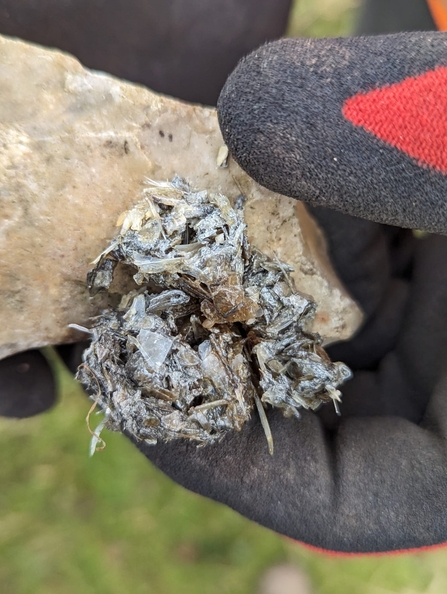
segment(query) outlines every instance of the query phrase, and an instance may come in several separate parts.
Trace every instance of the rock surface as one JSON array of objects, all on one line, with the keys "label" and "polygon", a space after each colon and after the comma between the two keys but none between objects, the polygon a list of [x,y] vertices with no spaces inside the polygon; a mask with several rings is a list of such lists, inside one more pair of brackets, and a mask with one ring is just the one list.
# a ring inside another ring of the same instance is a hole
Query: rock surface
[{"label": "rock surface", "polygon": [[294,278],[298,289],[313,296],[319,306],[314,328],[329,341],[348,338],[361,322],[361,313],[335,276],[325,252],[323,237],[301,203],[274,194],[257,185],[231,159],[227,168],[217,167],[216,159],[223,143],[214,109],[182,103],[101,73],[88,71],[69,55],[0,36],[0,358],[28,348],[79,340],[83,335],[67,327],[70,322],[88,326],[89,317],[98,313],[102,302],[90,300],[85,281],[91,262],[108,244],[117,231],[115,224],[120,214],[139,200],[147,177],[157,180],[171,179],[176,172],[194,187],[220,191],[234,201],[241,193],[246,197],[245,212],[249,238],[258,248],[292,265],[295,269]]}]

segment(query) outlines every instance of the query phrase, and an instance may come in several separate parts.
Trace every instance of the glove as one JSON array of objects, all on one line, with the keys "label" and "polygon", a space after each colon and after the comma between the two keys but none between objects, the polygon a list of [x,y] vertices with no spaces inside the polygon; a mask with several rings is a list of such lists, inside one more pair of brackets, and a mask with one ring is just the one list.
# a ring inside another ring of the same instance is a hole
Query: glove
[{"label": "glove", "polygon": [[276,449],[270,457],[260,422],[256,416],[240,432],[227,435],[219,444],[200,448],[183,440],[155,446],[139,444],[139,449],[163,471],[184,487],[226,504],[259,524],[315,547],[342,552],[378,552],[426,547],[447,541],[447,237],[437,234],[419,240],[405,226],[447,234],[447,36],[440,33],[421,33],[381,37],[326,40],[285,40],[266,45],[241,62],[224,87],[217,106],[224,138],[237,162],[265,187],[307,201],[327,235],[331,258],[343,281],[365,311],[366,322],[355,339],[329,348],[331,358],[350,364],[355,376],[342,389],[341,418],[326,406],[317,413],[304,411],[300,421],[284,418],[280,411],[267,411]]},{"label": "glove", "polygon": [[71,52],[87,67],[105,71],[116,76],[145,85],[153,90],[186,100],[214,105],[226,78],[240,58],[267,40],[279,38],[285,31],[292,0],[220,0],[217,8],[214,0],[105,0],[71,0],[63,2],[59,0],[1,0],[0,5],[0,33]]},{"label": "glove", "polygon": [[[30,350],[0,360],[0,416],[12,418],[26,418],[48,411],[56,402],[56,384],[52,369],[45,356],[37,350]],[[69,370],[74,373],[81,362],[83,350],[89,346],[87,342],[57,346],[58,354]]]},{"label": "glove", "polygon": [[[33,0],[1,0],[0,5],[0,33],[17,37],[70,52],[88,67],[106,71],[117,76],[146,85],[154,90],[186,100],[214,104],[227,76],[240,58],[266,40],[280,37],[286,28],[291,0],[239,0],[235,9],[234,0],[220,0],[219,5],[219,19],[215,18],[215,0],[174,0],[168,3],[164,0],[108,0],[107,5],[101,0],[60,2],[52,0],[42,0],[37,3]],[[43,412],[53,405],[56,399],[53,374],[44,356],[37,351],[30,351],[0,361],[0,416],[23,418]],[[71,371],[75,371],[81,360],[84,345],[65,345],[57,350]]]},{"label": "glove", "polygon": [[0,376],[1,380],[0,403],[0,416],[26,418],[44,412],[54,404],[56,398],[54,381],[52,372],[43,354],[35,349],[6,358],[0,361]]},{"label": "glove", "polygon": [[369,35],[391,33],[395,33],[403,31],[421,31],[425,30],[432,31],[436,29],[442,30],[442,21],[436,18],[437,15],[433,9],[435,4],[442,4],[443,0],[368,0],[361,3],[359,18],[356,27],[356,34]]}]

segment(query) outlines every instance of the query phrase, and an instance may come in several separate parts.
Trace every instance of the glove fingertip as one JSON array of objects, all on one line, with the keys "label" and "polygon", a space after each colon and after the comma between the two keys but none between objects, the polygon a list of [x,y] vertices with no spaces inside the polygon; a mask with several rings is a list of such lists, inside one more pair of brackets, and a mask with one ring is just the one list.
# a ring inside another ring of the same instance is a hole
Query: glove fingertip
[{"label": "glove fingertip", "polygon": [[24,418],[31,417],[44,412],[51,408],[56,403],[56,396],[55,383],[52,371],[45,357],[36,349],[11,356],[0,361],[0,379],[1,383],[0,394],[0,416],[12,418]]},{"label": "glove fingertip", "polygon": [[259,183],[271,190],[307,202],[380,223],[447,234],[447,163],[442,141],[447,133],[447,119],[443,115],[446,107],[447,63],[445,50],[447,38],[442,32],[401,34],[384,36],[330,39],[285,39],[265,45],[242,60],[223,88],[218,103],[219,122],[224,139],[231,153],[240,166]]}]

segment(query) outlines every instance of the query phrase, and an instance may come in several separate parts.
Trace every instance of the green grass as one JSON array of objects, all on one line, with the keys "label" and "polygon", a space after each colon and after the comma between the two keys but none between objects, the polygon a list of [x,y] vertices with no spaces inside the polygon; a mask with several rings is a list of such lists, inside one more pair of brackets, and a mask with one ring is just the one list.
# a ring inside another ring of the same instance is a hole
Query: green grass
[{"label": "green grass", "polygon": [[[315,594],[416,594],[445,594],[447,590],[447,550],[400,556],[341,559],[316,554],[245,519],[225,507],[190,493],[173,483],[147,462],[122,436],[108,433],[106,450],[88,458],[89,435],[84,422],[90,403],[61,367],[58,373],[61,397],[58,406],[38,418],[14,422],[0,419],[0,594],[198,594],[255,594],[258,581],[264,570],[277,563],[291,563],[302,567],[311,577]],[[347,35],[352,22],[354,6],[352,0],[300,0],[292,16],[289,35]]]},{"label": "green grass", "polygon": [[332,558],[314,553],[247,520],[225,507],[188,492],[176,485],[148,463],[122,436],[106,432],[107,448],[92,458],[88,457],[89,436],[84,419],[91,404],[65,371],[59,373],[62,394],[60,403],[50,412],[37,418],[21,421],[0,420],[0,593],[5,594],[120,594],[124,593],[191,594],[201,592],[212,594],[255,594],[259,578],[264,570],[274,564],[287,562],[301,566],[311,577],[316,594],[383,594],[387,592],[444,594],[447,590],[447,551],[398,556],[348,559]]},{"label": "green grass", "polygon": [[344,36],[349,34],[353,27],[357,7],[360,0],[298,0],[294,5],[289,23],[288,36],[306,36],[310,37],[339,36]]}]

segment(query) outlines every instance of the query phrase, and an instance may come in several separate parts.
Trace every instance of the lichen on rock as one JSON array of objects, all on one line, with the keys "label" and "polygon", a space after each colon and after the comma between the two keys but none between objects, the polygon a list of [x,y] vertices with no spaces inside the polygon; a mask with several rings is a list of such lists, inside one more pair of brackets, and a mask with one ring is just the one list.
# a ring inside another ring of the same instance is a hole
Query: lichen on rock
[{"label": "lichen on rock", "polygon": [[281,408],[286,416],[299,417],[300,408],[317,409],[322,403],[340,400],[338,386],[351,375],[344,363],[332,363],[321,346],[321,338],[310,331],[317,306],[311,298],[297,291],[291,276],[292,268],[285,263],[270,258],[248,243],[242,208],[233,207],[225,196],[205,190],[195,191],[181,178],[175,177],[171,183],[149,182],[139,203],[121,217],[121,231],[96,261],[87,281],[92,292],[110,289],[117,264],[129,267],[138,286],[122,297],[119,307],[107,309],[93,321],[91,345],[87,350],[77,376],[105,413],[107,428],[128,433],[135,439],[155,444],[159,440],[190,438],[201,444],[216,442],[229,430],[239,430],[249,418],[255,405],[263,416],[262,404]]}]

